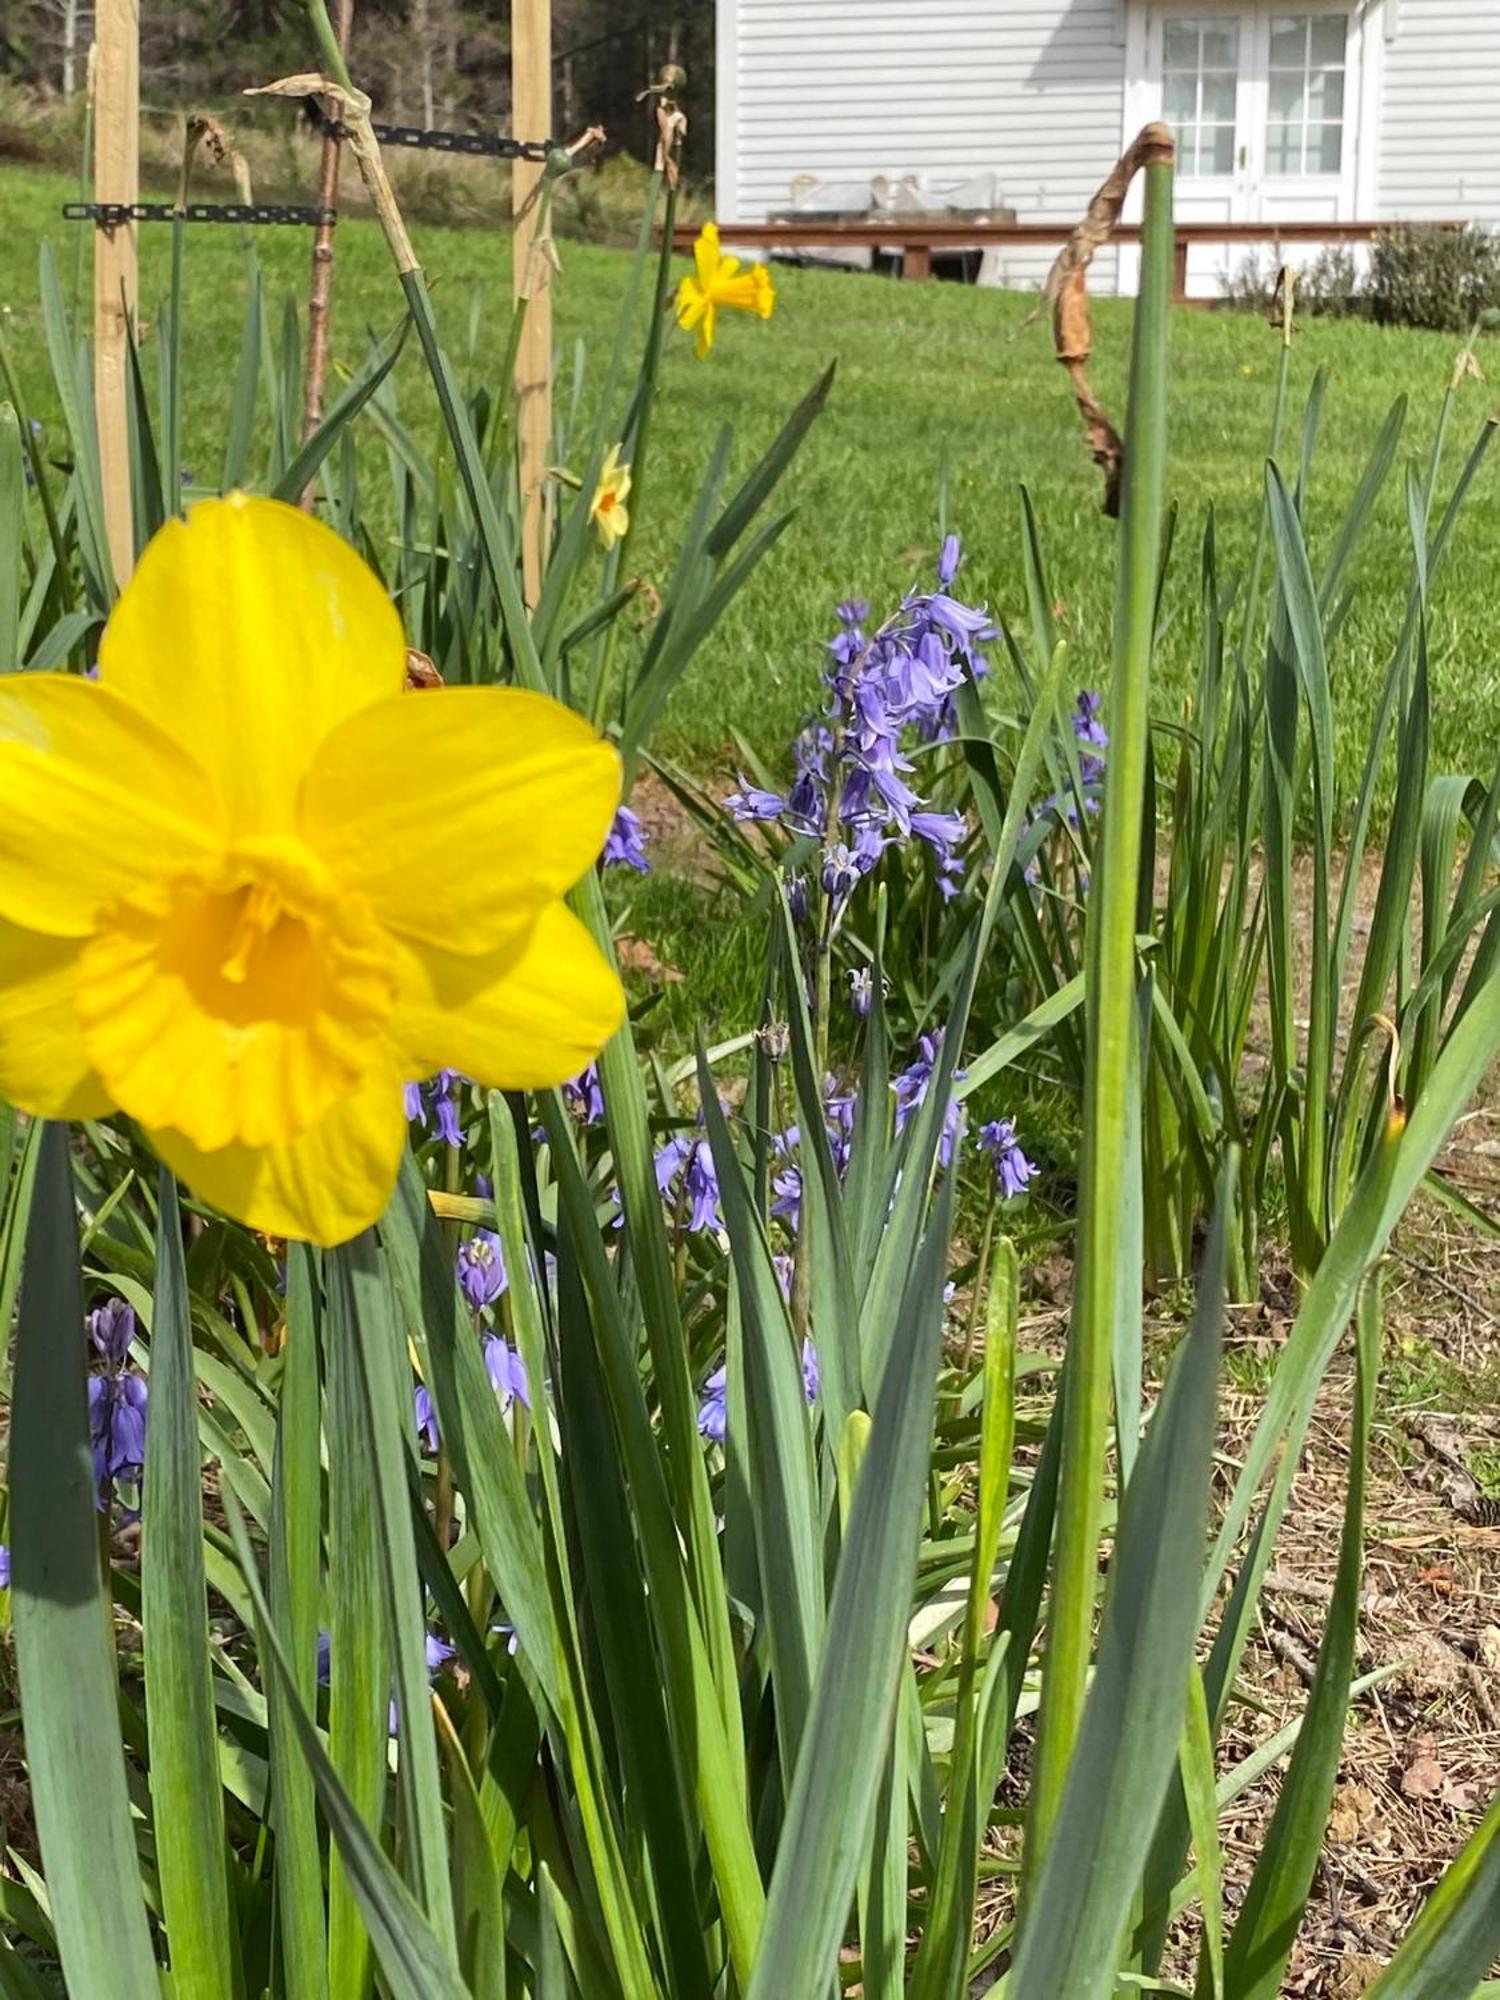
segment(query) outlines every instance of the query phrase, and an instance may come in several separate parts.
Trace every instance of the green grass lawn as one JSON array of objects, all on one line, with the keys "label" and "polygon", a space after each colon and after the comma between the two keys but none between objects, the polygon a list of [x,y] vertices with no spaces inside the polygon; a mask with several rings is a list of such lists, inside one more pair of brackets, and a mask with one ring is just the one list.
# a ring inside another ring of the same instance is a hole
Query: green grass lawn
[{"label": "green grass lawn", "polygon": [[[829,359],[840,365],[833,399],[784,485],[800,516],[698,658],[668,715],[665,746],[700,770],[721,761],[730,729],[741,729],[774,756],[812,699],[832,605],[850,594],[886,604],[926,567],[936,545],[939,478],[947,466],[950,523],[966,540],[965,590],[1024,622],[1017,528],[1017,486],[1032,488],[1079,684],[1097,684],[1107,669],[1115,526],[1098,513],[1099,487],[1043,322],[1023,328],[1029,298],[938,284],[911,286],[844,274],[785,270],[773,320],[726,319],[714,355],[700,363],[683,335],[669,338],[640,559],[660,577],[717,425],[734,426],[736,466],[746,466]],[[1188,608],[1164,636],[1157,702],[1160,714],[1175,715],[1192,676],[1194,577],[1206,508],[1216,505],[1228,569],[1245,562],[1260,488],[1279,338],[1258,316],[1182,310],[1175,316],[1171,488],[1181,504],[1175,602]],[[1302,404],[1317,368],[1330,371],[1309,512],[1315,558],[1348,500],[1384,415],[1398,394],[1411,399],[1402,455],[1424,457],[1457,345],[1451,338],[1315,320],[1298,334],[1289,450],[1294,458]],[[1483,471],[1439,587],[1431,634],[1436,766],[1486,772],[1494,758],[1497,667],[1491,616],[1500,559],[1499,459]],[[192,231],[187,266],[185,461],[211,480],[219,459],[244,306],[239,231],[203,226]],[[79,235],[58,213],[73,187],[62,177],[0,166],[0,308],[26,396],[44,420],[55,414],[37,307],[37,253],[49,236],[70,289]],[[1358,600],[1335,653],[1341,777],[1354,782],[1383,658],[1403,613],[1409,565],[1399,466],[1357,563]],[[454,356],[465,354],[476,287],[483,289],[469,369],[478,377],[499,367],[507,329],[510,266],[506,241],[477,231],[416,230]],[[560,379],[569,380],[579,342],[587,369],[600,370],[629,261],[621,252],[564,243],[557,306]],[[334,351],[350,362],[399,317],[400,298],[375,224],[353,220],[339,229]],[[273,311],[306,293],[307,232],[264,228],[256,233]],[[1097,308],[1095,382],[1109,410],[1121,413],[1130,307],[1106,300]],[[1460,394],[1443,491],[1492,404],[1489,389],[1469,381]],[[166,292],[169,231],[142,229],[143,315]],[[403,410],[411,421],[432,403],[413,344],[402,362]]]}]

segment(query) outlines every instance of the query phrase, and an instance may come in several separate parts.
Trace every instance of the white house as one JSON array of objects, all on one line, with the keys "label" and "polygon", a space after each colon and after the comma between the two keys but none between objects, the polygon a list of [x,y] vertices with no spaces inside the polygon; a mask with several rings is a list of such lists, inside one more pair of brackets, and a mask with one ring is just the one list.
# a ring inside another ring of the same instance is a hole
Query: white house
[{"label": "white house", "polygon": [[[722,220],[752,222],[786,209],[794,187],[817,181],[858,185],[879,176],[932,188],[993,175],[997,197],[1023,221],[1075,219],[1126,143],[1149,118],[1165,118],[1179,137],[1178,216],[1195,221],[1463,219],[1500,225],[1500,0],[865,0],[718,0],[716,208]],[[1052,252],[1029,247],[995,253],[989,271],[1004,284],[1037,284]],[[1207,293],[1247,251],[1204,243],[1190,253],[1190,290]],[[1136,252],[1096,264],[1096,285],[1132,288]]]}]

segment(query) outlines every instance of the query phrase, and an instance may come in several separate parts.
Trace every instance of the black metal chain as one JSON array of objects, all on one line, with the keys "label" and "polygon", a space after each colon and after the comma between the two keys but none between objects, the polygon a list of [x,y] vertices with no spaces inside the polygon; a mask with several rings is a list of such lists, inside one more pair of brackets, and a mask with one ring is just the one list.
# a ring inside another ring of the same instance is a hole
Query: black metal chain
[{"label": "black metal chain", "polygon": [[[194,202],[180,208],[168,203],[100,203],[72,202],[63,205],[64,220],[90,221],[106,229],[132,222],[171,222],[180,214],[185,221],[250,226],[283,225],[315,226],[336,220],[335,211],[308,205],[259,203],[245,204]],[[544,163],[559,143],[550,139],[529,141],[498,134],[487,135],[375,123],[371,128],[379,144],[424,150]],[[340,140],[348,136],[344,122],[329,120],[317,96],[301,100],[312,125],[321,133]]]},{"label": "black metal chain", "polygon": [[[543,163],[560,142],[553,140],[521,140],[505,135],[468,133],[375,123],[371,128],[377,141],[384,145]],[[302,101],[309,120],[319,131],[336,138],[347,137],[347,128],[344,122],[329,120],[318,97],[308,97]]]},{"label": "black metal chain", "polygon": [[179,209],[170,203],[99,203],[71,202],[63,205],[62,213],[64,220],[91,221],[102,228],[114,228],[130,222],[170,223],[180,215],[187,222],[247,225],[251,226],[288,225],[314,226],[336,220],[335,211],[311,205],[256,203],[216,203],[190,202]]}]

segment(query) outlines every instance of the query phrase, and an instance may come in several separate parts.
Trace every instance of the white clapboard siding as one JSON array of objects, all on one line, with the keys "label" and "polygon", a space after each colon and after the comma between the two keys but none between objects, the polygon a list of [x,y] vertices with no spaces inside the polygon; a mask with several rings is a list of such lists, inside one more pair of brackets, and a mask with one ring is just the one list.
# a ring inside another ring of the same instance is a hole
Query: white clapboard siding
[{"label": "white clapboard siding", "polygon": [[1400,0],[1384,54],[1378,193],[1380,214],[1415,219],[1463,218],[1492,225],[1500,224],[1500,0]]},{"label": "white clapboard siding", "polygon": [[[1123,112],[1123,0],[719,0],[717,208],[721,218],[752,222],[787,206],[792,180],[803,173],[838,182],[915,174],[933,182],[954,182],[991,172],[1000,199],[1024,220],[1076,219],[1119,154]],[[1000,252],[1002,281],[1038,284],[1054,254],[1049,250]],[[1100,258],[1099,289],[1114,285],[1113,259]]]}]

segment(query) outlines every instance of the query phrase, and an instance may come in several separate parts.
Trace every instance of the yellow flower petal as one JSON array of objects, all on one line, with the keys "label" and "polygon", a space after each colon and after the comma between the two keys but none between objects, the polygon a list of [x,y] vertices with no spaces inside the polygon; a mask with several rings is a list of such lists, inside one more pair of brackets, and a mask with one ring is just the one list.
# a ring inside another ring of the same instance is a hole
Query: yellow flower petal
[{"label": "yellow flower petal", "polygon": [[177,1131],[155,1131],[149,1135],[158,1153],[198,1197],[255,1230],[331,1247],[376,1222],[389,1203],[407,1136],[401,1085],[394,1072],[382,1066],[369,1074],[356,1091],[338,1100],[322,1119],[288,1143],[264,1148],[235,1145],[204,1152]]},{"label": "yellow flower petal", "polygon": [[84,937],[92,928],[98,907],[138,885],[198,864],[222,838],[222,808],[204,773],[151,720],[109,690],[73,675],[13,673],[0,678],[0,916],[52,936]]},{"label": "yellow flower petal", "polygon": [[90,1065],[74,1003],[78,941],[44,937],[0,920],[0,1096],[33,1115],[59,1119],[98,1118],[114,1109],[109,1096]]},{"label": "yellow flower petal", "polygon": [[365,899],[345,893],[288,842],[286,851],[236,852],[198,885],[177,884],[154,904],[141,899],[110,907],[79,959],[77,1006],[91,1060],[117,1104],[149,1130],[173,1126],[206,1152],[237,1143],[255,1146],[283,1143],[320,1120],[384,1055],[383,1025],[397,990],[394,945],[375,924]]},{"label": "yellow flower petal", "polygon": [[577,714],[551,699],[522,690],[472,687],[436,690],[379,704],[346,721],[322,746],[307,780],[302,807],[303,834],[342,885],[368,896],[380,922],[396,931],[458,953],[482,953],[508,944],[542,907],[579,879],[599,853],[620,796],[619,756]]},{"label": "yellow flower petal", "polygon": [[624,1019],[624,998],[619,980],[580,921],[560,902],[542,911],[519,957],[467,958],[425,947],[406,955],[403,988],[391,1020],[391,1033],[403,1049],[405,1070],[414,1078],[452,1067],[493,1088],[550,1088],[578,1074],[597,1054]]},{"label": "yellow flower petal", "polygon": [[101,681],[146,711],[195,755],[216,781],[237,834],[285,831],[291,826],[298,787],[320,740],[336,725],[368,704],[399,693],[404,684],[405,646],[400,620],[372,571],[340,537],[299,510],[278,502],[236,494],[194,506],[185,522],[170,522],[152,539],[109,620],[100,649]]},{"label": "yellow flower petal", "polygon": [[722,259],[719,235],[716,224],[711,221],[705,223],[700,230],[694,244],[694,258],[698,282],[706,292],[710,288]]}]

